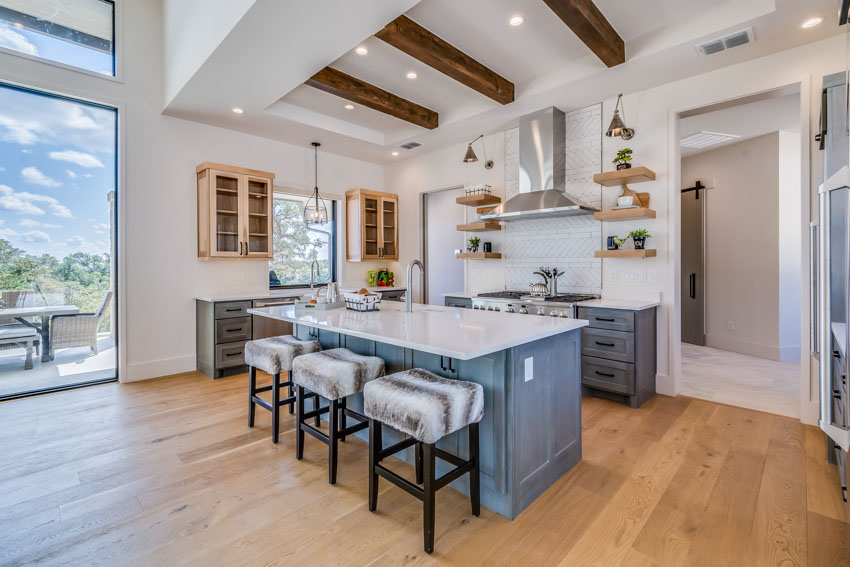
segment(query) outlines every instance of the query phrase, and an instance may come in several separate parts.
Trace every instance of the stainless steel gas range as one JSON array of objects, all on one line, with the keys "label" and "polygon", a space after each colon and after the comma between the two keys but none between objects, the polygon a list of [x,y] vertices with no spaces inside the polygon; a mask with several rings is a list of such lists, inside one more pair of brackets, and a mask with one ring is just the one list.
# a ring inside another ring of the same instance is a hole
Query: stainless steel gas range
[{"label": "stainless steel gas range", "polygon": [[575,303],[598,298],[598,295],[584,294],[564,294],[553,296],[539,296],[531,295],[526,292],[514,291],[504,291],[498,292],[482,293],[472,299],[472,308],[480,310],[566,318],[576,318]]}]

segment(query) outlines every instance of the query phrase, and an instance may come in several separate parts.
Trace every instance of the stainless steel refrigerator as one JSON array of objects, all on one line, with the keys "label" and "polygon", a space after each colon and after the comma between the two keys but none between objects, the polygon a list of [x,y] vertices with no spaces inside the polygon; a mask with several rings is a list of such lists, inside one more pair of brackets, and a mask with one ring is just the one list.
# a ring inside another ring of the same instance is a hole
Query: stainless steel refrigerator
[{"label": "stainless steel refrigerator", "polygon": [[811,272],[811,335],[812,353],[819,360],[820,404],[819,427],[826,433],[829,461],[837,465],[844,501],[847,501],[848,450],[850,450],[850,400],[848,382],[848,346],[850,342],[850,233],[850,155],[848,151],[847,90],[846,73],[824,77],[820,131],[816,139],[824,153],[825,181],[819,188],[819,222],[812,223],[810,237]]}]

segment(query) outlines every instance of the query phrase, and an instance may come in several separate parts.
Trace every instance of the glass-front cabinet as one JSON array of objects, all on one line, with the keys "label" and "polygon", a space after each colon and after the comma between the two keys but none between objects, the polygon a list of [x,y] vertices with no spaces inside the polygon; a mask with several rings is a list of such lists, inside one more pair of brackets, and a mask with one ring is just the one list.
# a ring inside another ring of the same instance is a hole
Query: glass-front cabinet
[{"label": "glass-front cabinet", "polygon": [[398,260],[398,195],[364,189],[356,189],[346,192],[347,248],[346,259],[350,261],[377,260]]},{"label": "glass-front cabinet", "polygon": [[206,162],[196,168],[198,184],[198,257],[202,259],[219,258],[233,258],[272,259],[273,254],[271,236],[272,232],[273,174],[266,172]]}]

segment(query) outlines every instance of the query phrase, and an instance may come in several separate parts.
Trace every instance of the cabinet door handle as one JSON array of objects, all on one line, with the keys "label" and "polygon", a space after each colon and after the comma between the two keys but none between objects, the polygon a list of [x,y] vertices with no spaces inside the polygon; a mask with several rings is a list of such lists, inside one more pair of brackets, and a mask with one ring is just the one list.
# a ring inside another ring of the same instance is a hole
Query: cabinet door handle
[{"label": "cabinet door handle", "polygon": [[695,281],[696,274],[695,273],[691,273],[689,277],[689,295],[691,299],[695,299],[696,298]]},{"label": "cabinet door handle", "polygon": [[226,308],[225,312],[235,312],[242,311],[242,309],[240,308]]},{"label": "cabinet door handle", "polygon": [[609,347],[614,347],[617,346],[613,343],[604,343],[597,341],[596,340],[596,345],[604,346]]},{"label": "cabinet door handle", "polygon": [[228,353],[224,355],[227,357],[239,356],[242,355],[242,351],[238,351],[240,352],[232,353]]},{"label": "cabinet door handle", "polygon": [[239,243],[239,254],[240,256],[243,255],[243,243],[241,240]]},{"label": "cabinet door handle", "polygon": [[241,327],[237,328],[230,328],[224,330],[227,332],[234,332],[241,331],[244,329]]},{"label": "cabinet door handle", "polygon": [[597,321],[608,322],[615,322],[615,319],[613,318],[605,318],[597,317],[595,318]]},{"label": "cabinet door handle", "polygon": [[606,373],[598,371],[595,371],[596,374],[602,376],[608,377],[610,378],[614,378],[615,376],[614,374]]}]

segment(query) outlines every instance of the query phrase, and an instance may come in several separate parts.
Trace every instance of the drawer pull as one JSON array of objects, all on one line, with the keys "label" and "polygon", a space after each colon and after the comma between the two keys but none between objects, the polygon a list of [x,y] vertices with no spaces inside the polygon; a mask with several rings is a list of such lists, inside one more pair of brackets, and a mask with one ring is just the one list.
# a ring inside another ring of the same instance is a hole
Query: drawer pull
[{"label": "drawer pull", "polygon": [[835,399],[840,400],[841,398],[841,394],[840,390],[837,390],[837,389],[833,391],[833,396],[834,394]]},{"label": "drawer pull", "polygon": [[242,311],[242,308],[226,308],[225,311],[228,312],[235,312]]},{"label": "drawer pull", "polygon": [[598,375],[607,377],[612,378],[613,378],[616,376],[613,374],[601,372],[597,370],[597,371],[594,372]]},{"label": "drawer pull", "polygon": [[241,327],[237,328],[233,328],[225,329],[226,332],[236,332],[241,331],[244,329]]},{"label": "drawer pull", "polygon": [[608,322],[614,322],[617,321],[613,318],[607,318],[597,317],[595,318],[597,321]]},{"label": "drawer pull", "polygon": [[240,352],[232,353],[226,353],[225,356],[228,357],[238,356],[242,355],[242,354],[241,350]]},{"label": "drawer pull", "polygon": [[596,345],[608,347],[614,347],[616,346],[615,343],[605,343],[597,341],[596,340]]}]

